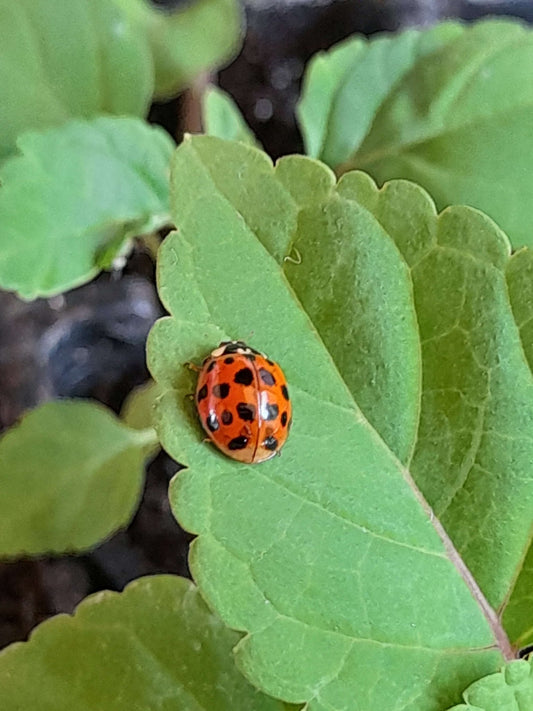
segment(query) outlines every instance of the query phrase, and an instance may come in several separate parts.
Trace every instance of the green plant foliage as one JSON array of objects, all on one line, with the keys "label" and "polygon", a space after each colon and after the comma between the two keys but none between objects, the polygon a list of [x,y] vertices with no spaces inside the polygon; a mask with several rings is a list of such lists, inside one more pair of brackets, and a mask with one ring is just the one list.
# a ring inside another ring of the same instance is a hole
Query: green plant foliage
[{"label": "green plant foliage", "polygon": [[[519,331],[525,355],[531,368],[533,363],[533,253],[529,248],[524,248],[513,255],[508,264],[506,272],[510,299],[514,315]],[[502,608],[504,625],[514,645],[518,648],[533,644],[533,632],[532,601],[531,592],[533,588],[533,548],[530,543],[528,552],[524,559],[522,566]]]},{"label": "green plant foliage", "polygon": [[150,380],[136,388],[129,394],[124,403],[120,415],[121,418],[127,426],[136,429],[142,430],[153,426],[153,411],[156,400],[160,393],[160,389],[157,383]]},{"label": "green plant foliage", "polygon": [[21,154],[6,161],[0,168],[0,284],[3,288],[16,291],[24,298],[53,295],[87,281],[129,247],[131,237],[162,227],[169,219],[168,180],[172,141],[162,129],[150,127],[139,119],[102,117],[91,121],[71,121],[60,127],[22,135],[17,142]]},{"label": "green plant foliage", "polygon": [[2,50],[0,57],[0,159],[15,151],[16,138],[23,131],[62,123],[72,117],[90,117],[100,113],[145,115],[153,92],[153,61],[146,36],[114,3],[107,0],[68,0],[68,12],[64,0],[0,0],[0,26],[2,30]]},{"label": "green plant foliage", "polygon": [[532,472],[533,454],[533,380],[509,301],[506,270],[510,265],[510,247],[504,234],[485,215],[467,208],[447,208],[437,220],[433,204],[416,186],[399,181],[387,184],[381,192],[364,173],[350,173],[341,180],[338,193],[366,207],[395,242],[411,271],[422,358],[422,398],[416,446],[409,463],[410,471],[494,608],[504,607],[529,544],[533,490]]},{"label": "green plant foliage", "polygon": [[258,147],[258,142],[250,128],[245,121],[237,106],[229,94],[214,85],[210,85],[203,94],[203,120],[204,130],[206,134],[229,140],[237,140]]},{"label": "green plant foliage", "polygon": [[33,633],[29,642],[13,644],[0,654],[0,694],[3,711],[34,709],[41,711],[69,711],[76,709],[107,711],[143,711],[156,708],[173,711],[283,711],[283,703],[266,697],[254,690],[236,670],[231,651],[240,636],[225,627],[207,608],[192,583],[177,576],[159,575],[135,580],[122,593],[104,592],[91,596],[79,605],[74,616],[60,615],[40,625]]},{"label": "green plant foliage", "polygon": [[[209,137],[193,137],[178,148],[173,171],[174,218],[180,232],[166,238],[159,259],[159,293],[170,315],[156,323],[149,340],[149,366],[163,393],[156,406],[156,425],[164,448],[189,469],[178,474],[171,485],[171,503],[182,526],[199,535],[191,547],[191,567],[202,592],[228,625],[248,633],[236,650],[239,665],[256,686],[276,697],[307,703],[310,711],[398,709],[439,711],[459,701],[461,691],[479,677],[494,672],[512,652],[496,616],[459,559],[442,528],[413,483],[413,474],[434,495],[437,485],[430,478],[430,446],[444,493],[454,488],[473,541],[459,525],[458,509],[450,508],[447,521],[493,603],[509,586],[527,548],[529,523],[524,525],[531,494],[526,481],[532,459],[528,432],[533,404],[529,369],[522,352],[505,285],[510,246],[495,224],[475,210],[454,207],[439,217],[425,191],[409,183],[393,182],[381,194],[364,174],[347,175],[337,188],[332,172],[318,162],[300,157],[282,158],[274,169],[265,154],[246,146]],[[287,375],[294,408],[294,426],[281,457],[254,467],[232,462],[204,443],[194,406],[185,395],[194,391],[194,375],[179,364],[200,359],[221,340],[242,338],[280,362]],[[486,497],[480,497],[478,470],[484,474]],[[495,523],[493,532],[488,527],[487,508]]]},{"label": "green plant foliage", "polygon": [[530,711],[533,707],[533,676],[532,661],[513,661],[499,672],[488,676],[472,684],[464,693],[464,699],[466,703],[455,706],[448,711]]},{"label": "green plant foliage", "polygon": [[446,23],[430,30],[383,36],[367,41],[356,38],[319,55],[311,62],[306,76],[299,114],[308,154],[323,160],[340,172],[353,168],[365,170],[381,183],[393,178],[407,178],[421,184],[432,194],[439,208],[456,203],[464,203],[484,210],[506,230],[515,246],[532,243],[533,216],[529,207],[533,181],[529,157],[533,149],[533,121],[530,107],[533,99],[533,35],[530,29],[514,21],[488,20],[469,27]]},{"label": "green plant foliage", "polygon": [[242,8],[239,0],[196,0],[171,11],[158,10],[149,0],[113,0],[146,33],[154,59],[155,77],[155,93],[160,96],[169,96],[182,89],[201,72],[208,71],[228,62],[237,53],[240,44],[244,21]]},{"label": "green plant foliage", "polygon": [[64,400],[45,404],[26,415],[19,425],[7,431],[0,439],[0,556],[12,556],[83,550],[91,547],[127,523],[135,510],[143,484],[144,461],[157,443],[154,430],[134,430],[125,426],[106,408],[89,402]]}]

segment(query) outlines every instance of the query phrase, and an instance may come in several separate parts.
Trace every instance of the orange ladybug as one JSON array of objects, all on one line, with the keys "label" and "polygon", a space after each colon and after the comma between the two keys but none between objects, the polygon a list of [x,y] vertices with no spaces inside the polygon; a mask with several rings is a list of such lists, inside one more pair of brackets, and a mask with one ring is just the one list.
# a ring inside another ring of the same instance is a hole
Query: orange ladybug
[{"label": "orange ladybug", "polygon": [[201,424],[212,442],[227,456],[245,463],[258,463],[269,459],[279,452],[287,438],[291,422],[291,405],[285,376],[279,365],[255,349],[251,348],[241,341],[221,342],[204,361],[199,374],[196,392],[196,403]]}]

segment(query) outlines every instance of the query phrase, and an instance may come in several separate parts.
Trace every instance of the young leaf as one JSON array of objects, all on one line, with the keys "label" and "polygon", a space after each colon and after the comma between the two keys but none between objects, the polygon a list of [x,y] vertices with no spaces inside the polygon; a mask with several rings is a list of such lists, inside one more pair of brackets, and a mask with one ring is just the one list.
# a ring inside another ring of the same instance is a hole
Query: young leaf
[{"label": "young leaf", "polygon": [[530,107],[533,97],[533,35],[530,29],[513,21],[489,20],[464,28],[448,23],[421,33],[407,33],[363,41],[358,38],[311,62],[300,107],[300,118],[309,152],[341,171],[356,167],[369,172],[380,184],[392,178],[407,178],[421,184],[432,194],[439,208],[456,203],[464,203],[484,210],[506,230],[515,246],[531,243],[533,214],[528,208],[533,181],[529,158],[533,147],[533,123]]},{"label": "young leaf", "polygon": [[128,429],[108,410],[93,403],[78,401],[58,401],[43,405],[25,416],[20,424],[4,433],[0,440],[0,556],[30,555],[81,550],[91,547],[127,523],[134,511],[142,489],[144,461],[157,442],[154,431]]},{"label": "young leaf", "polygon": [[145,383],[132,390],[126,399],[120,413],[120,417],[127,426],[134,429],[143,430],[153,426],[153,413],[155,402],[160,393],[160,389],[157,383],[151,380]]},{"label": "young leaf", "polygon": [[146,35],[114,3],[107,0],[68,0],[68,10],[63,0],[0,0],[0,26],[2,30],[2,51],[0,55],[0,160],[16,150],[16,137],[25,130],[59,124],[72,117],[90,117],[100,113],[145,115],[153,92],[153,62]]},{"label": "young leaf", "polygon": [[[255,685],[273,695],[294,702],[307,701],[310,711],[398,709],[439,711],[457,701],[463,688],[513,655],[499,621],[390,446],[400,449],[407,460],[416,432],[417,405],[409,401],[420,396],[420,358],[417,354],[415,308],[408,269],[397,247],[370,212],[337,192],[332,174],[318,162],[302,158],[281,159],[274,171],[266,155],[245,146],[208,137],[189,138],[177,151],[173,172],[174,216],[180,231],[165,240],[159,259],[159,293],[171,316],[157,322],[149,338],[149,365],[164,391],[155,410],[162,446],[188,468],[173,480],[170,500],[181,524],[198,535],[191,552],[191,567],[203,593],[229,626],[248,632],[236,650],[239,665]],[[288,378],[295,423],[281,457],[253,467],[233,462],[203,443],[195,408],[185,396],[194,390],[194,376],[179,363],[200,359],[222,339],[245,339],[280,362]],[[390,323],[405,359],[408,385],[397,387],[404,373],[389,340],[375,357],[374,378],[379,405],[370,409],[369,389],[364,395],[365,407],[381,427],[387,408],[395,422],[403,422],[396,409],[408,402],[406,425],[388,429],[388,447],[358,408],[357,367],[372,371],[364,352],[376,353],[380,335],[371,335],[369,309],[381,334]],[[479,228],[471,211],[464,210],[465,235]],[[424,234],[425,223],[413,222],[408,239]],[[407,192],[402,208],[408,211],[415,198]]]},{"label": "young leaf", "polygon": [[16,291],[24,298],[53,295],[89,280],[127,247],[131,237],[159,228],[169,221],[168,179],[172,140],[160,129],[150,127],[137,118],[101,118],[90,121],[71,121],[60,127],[22,135],[17,142],[21,154],[6,161],[0,168],[0,284],[3,288]]},{"label": "young leaf", "polygon": [[237,53],[243,29],[243,13],[239,0],[196,0],[171,11],[158,10],[149,0],[114,0],[143,30],[148,38],[155,63],[155,93],[160,96],[168,96],[176,93],[193,80],[199,73],[211,70],[227,62]]},{"label": "young leaf", "polygon": [[203,108],[203,123],[205,132],[209,135],[231,140],[237,140],[258,147],[258,142],[250,128],[245,121],[237,106],[229,94],[211,84],[204,93],[202,98]]},{"label": "young leaf", "polygon": [[530,711],[533,707],[533,676],[532,661],[519,660],[510,663],[499,672],[488,676],[475,682],[465,692],[463,696],[466,703],[455,706],[448,711]]},{"label": "young leaf", "polygon": [[283,704],[260,694],[249,685],[235,667],[231,652],[240,637],[224,626],[207,608],[192,583],[178,576],[158,575],[135,580],[122,593],[104,592],[89,597],[79,605],[73,616],[59,615],[40,625],[27,642],[14,644],[0,653],[0,694],[3,711],[34,708],[40,711],[68,711],[75,709],[106,711],[132,711],[138,709],[163,709],[172,711],[283,711]]}]

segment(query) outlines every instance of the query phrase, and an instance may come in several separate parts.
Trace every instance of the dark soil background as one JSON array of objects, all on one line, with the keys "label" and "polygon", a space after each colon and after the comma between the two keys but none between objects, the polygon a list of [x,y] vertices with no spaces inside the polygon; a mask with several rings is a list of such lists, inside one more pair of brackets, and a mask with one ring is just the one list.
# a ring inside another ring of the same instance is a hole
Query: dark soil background
[{"label": "dark soil background", "polygon": [[[10,294],[0,292],[0,431],[14,424],[24,411],[46,400],[62,397],[95,398],[118,412],[130,389],[148,379],[144,351],[146,336],[153,322],[163,313],[154,287],[154,265],[149,255],[138,246],[121,272],[100,275],[94,282],[53,299],[25,303]],[[414,25],[427,25],[445,17],[461,17],[468,20],[491,14],[514,15],[533,22],[532,0],[479,2],[472,0],[324,0],[309,2],[293,0],[256,0],[247,4],[247,32],[243,48],[236,60],[219,74],[219,84],[233,95],[253,130],[271,157],[303,150],[293,113],[306,61],[315,53],[356,32],[367,34]],[[85,555],[0,562],[0,648],[14,641],[25,639],[36,624],[58,612],[71,612],[85,596],[102,589],[121,590],[129,581],[142,575],[164,572],[188,575],[187,552],[190,536],[180,529],[170,513],[167,497],[168,482],[179,466],[162,452],[148,465],[145,490],[138,511],[129,527]],[[182,134],[190,100],[181,98],[151,107],[150,120],[165,127],[178,140]],[[160,5],[176,5],[180,3],[158,0]]]}]

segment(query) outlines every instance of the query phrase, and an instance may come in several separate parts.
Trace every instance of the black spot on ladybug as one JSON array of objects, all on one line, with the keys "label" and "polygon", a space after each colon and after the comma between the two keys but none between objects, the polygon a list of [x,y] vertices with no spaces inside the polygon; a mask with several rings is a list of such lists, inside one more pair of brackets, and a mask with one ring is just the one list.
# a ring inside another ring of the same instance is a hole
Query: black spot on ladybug
[{"label": "black spot on ladybug", "polygon": [[282,413],[281,418],[281,423],[284,428],[287,424],[287,420],[288,418],[287,413],[286,411]]},{"label": "black spot on ladybug", "polygon": [[279,411],[277,404],[269,403],[264,403],[262,410],[262,416],[264,420],[274,420],[278,417]]},{"label": "black spot on ladybug", "polygon": [[246,367],[241,369],[235,374],[234,378],[234,382],[239,384],[246,385],[250,385],[253,381],[253,371],[249,368]]},{"label": "black spot on ladybug", "polygon": [[289,395],[287,387],[284,383],[281,388],[281,391],[284,398],[288,401],[289,399]]},{"label": "black spot on ladybug", "polygon": [[244,436],[240,436],[232,439],[228,444],[228,448],[233,451],[235,450],[239,450],[243,449],[247,446],[248,442],[248,438]]},{"label": "black spot on ladybug", "polygon": [[245,358],[249,360],[250,361],[255,361],[256,357],[254,354],[248,353],[249,354],[245,354]]},{"label": "black spot on ladybug", "polygon": [[276,450],[277,446],[278,446],[278,442],[276,438],[272,436],[269,436],[263,440],[262,446],[266,449],[272,451]]},{"label": "black spot on ladybug", "polygon": [[207,397],[207,386],[205,383],[200,389],[198,392],[197,397],[198,402],[199,402]]},{"label": "black spot on ladybug", "polygon": [[271,386],[275,385],[275,379],[271,372],[267,370],[264,368],[260,368],[259,370],[259,374],[261,378],[261,379],[266,385]]},{"label": "black spot on ladybug", "polygon": [[216,361],[214,360],[213,359],[207,368],[207,372],[211,372],[215,366],[216,365]]},{"label": "black spot on ladybug", "polygon": [[228,383],[220,383],[222,384],[217,384],[213,386],[212,392],[215,397],[223,399],[227,397],[230,391],[230,387]]},{"label": "black spot on ladybug", "polygon": [[255,406],[252,404],[242,402],[237,404],[237,411],[239,418],[244,421],[248,421],[252,422],[255,417]]},{"label": "black spot on ladybug", "polygon": [[208,417],[206,421],[206,424],[208,428],[211,432],[216,432],[219,428],[219,422],[215,413],[211,412]]},{"label": "black spot on ladybug", "polygon": [[234,358],[230,356],[229,356],[224,359],[224,363],[229,365],[233,363],[234,363]]},{"label": "black spot on ladybug", "polygon": [[226,425],[230,425],[233,421],[233,416],[231,412],[227,410],[224,410],[221,414],[221,419],[223,424]]}]

